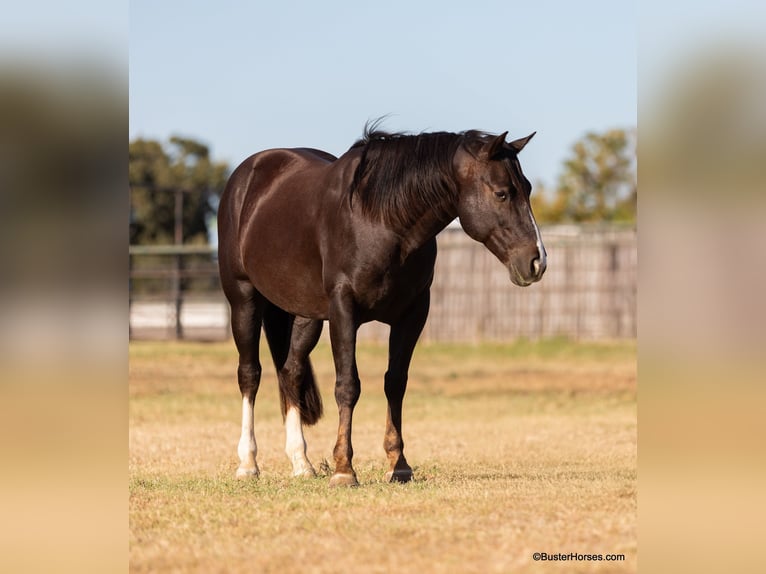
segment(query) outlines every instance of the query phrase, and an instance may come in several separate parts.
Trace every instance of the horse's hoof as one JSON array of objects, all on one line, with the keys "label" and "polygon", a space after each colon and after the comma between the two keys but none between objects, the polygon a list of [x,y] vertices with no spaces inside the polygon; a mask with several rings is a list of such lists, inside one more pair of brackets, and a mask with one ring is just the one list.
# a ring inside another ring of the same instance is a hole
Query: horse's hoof
[{"label": "horse's hoof", "polygon": [[330,480],[330,487],[354,487],[359,486],[359,484],[355,475],[356,474],[344,473],[335,473]]},{"label": "horse's hoof", "polygon": [[236,478],[240,479],[259,478],[259,470],[256,466],[256,468],[238,468],[236,472]]},{"label": "horse's hoof", "polygon": [[309,466],[306,468],[293,470],[293,478],[314,478],[317,476],[316,472],[313,467]]},{"label": "horse's hoof", "polygon": [[388,471],[385,475],[385,481],[390,483],[393,482],[405,483],[411,481],[413,477],[413,473],[411,469],[396,469],[398,470]]}]

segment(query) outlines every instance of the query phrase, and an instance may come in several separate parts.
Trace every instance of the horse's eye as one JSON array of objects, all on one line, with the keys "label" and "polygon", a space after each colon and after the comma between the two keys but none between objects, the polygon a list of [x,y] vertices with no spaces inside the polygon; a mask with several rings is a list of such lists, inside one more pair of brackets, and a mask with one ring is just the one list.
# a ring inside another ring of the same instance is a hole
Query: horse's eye
[{"label": "horse's eye", "polygon": [[495,196],[501,201],[503,201],[507,199],[508,195],[507,191],[503,190],[495,192]]}]

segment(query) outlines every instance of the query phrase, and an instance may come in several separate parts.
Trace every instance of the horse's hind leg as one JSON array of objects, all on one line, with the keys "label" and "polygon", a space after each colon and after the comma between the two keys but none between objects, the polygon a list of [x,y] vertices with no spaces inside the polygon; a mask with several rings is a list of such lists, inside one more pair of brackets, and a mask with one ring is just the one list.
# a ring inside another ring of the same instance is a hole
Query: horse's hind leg
[{"label": "horse's hind leg", "polygon": [[388,403],[388,407],[384,446],[389,462],[390,467],[384,478],[390,482],[409,482],[412,478],[412,470],[403,454],[404,444],[402,437],[402,406],[407,383],[410,362],[415,346],[425,324],[429,309],[430,299],[429,291],[425,291],[415,302],[399,322],[392,325],[389,340],[389,361],[384,388]]},{"label": "horse's hind leg", "polygon": [[254,404],[261,377],[261,366],[259,358],[259,343],[264,304],[262,296],[248,283],[239,282],[235,293],[227,293],[231,307],[231,318],[232,332],[239,355],[238,378],[239,387],[242,395],[242,420],[241,433],[237,450],[240,462],[236,473],[236,477],[258,477],[259,471],[256,461],[257,447],[254,432]]},{"label": "horse's hind leg", "polygon": [[278,373],[281,396],[285,415],[285,428],[286,434],[285,451],[293,466],[293,476],[313,477],[317,474],[306,455],[306,445],[303,433],[303,421],[314,423],[321,415],[321,402],[309,358],[310,353],[316,345],[322,331],[323,321],[295,317],[293,324],[289,353],[283,366]]}]

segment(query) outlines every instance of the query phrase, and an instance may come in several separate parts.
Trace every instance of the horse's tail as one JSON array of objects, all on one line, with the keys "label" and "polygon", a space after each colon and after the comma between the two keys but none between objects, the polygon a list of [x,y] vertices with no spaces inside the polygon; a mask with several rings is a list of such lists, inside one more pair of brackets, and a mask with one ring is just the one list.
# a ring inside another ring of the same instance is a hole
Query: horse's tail
[{"label": "horse's tail", "polygon": [[[307,357],[302,379],[297,386],[293,385],[286,385],[283,378],[279,376],[279,386],[282,417],[286,417],[287,403],[298,407],[302,422],[307,425],[313,425],[320,419],[323,413],[322,401],[316,381],[310,359]],[[263,326],[274,363],[278,373],[284,366],[289,352],[293,323],[295,316],[268,302],[263,314]]]}]

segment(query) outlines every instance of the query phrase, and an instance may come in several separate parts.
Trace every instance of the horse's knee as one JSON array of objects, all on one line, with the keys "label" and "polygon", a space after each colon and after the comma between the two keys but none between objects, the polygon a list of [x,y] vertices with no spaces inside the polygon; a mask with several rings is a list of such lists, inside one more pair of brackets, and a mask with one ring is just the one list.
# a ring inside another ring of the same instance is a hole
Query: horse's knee
[{"label": "horse's knee", "polygon": [[262,371],[260,363],[241,363],[238,368],[238,381],[240,389],[243,395],[257,393],[260,381]]},{"label": "horse's knee", "polygon": [[355,377],[351,378],[340,378],[336,379],[335,388],[335,395],[336,401],[339,406],[354,408],[358,401],[361,393],[361,385],[359,379]]}]

